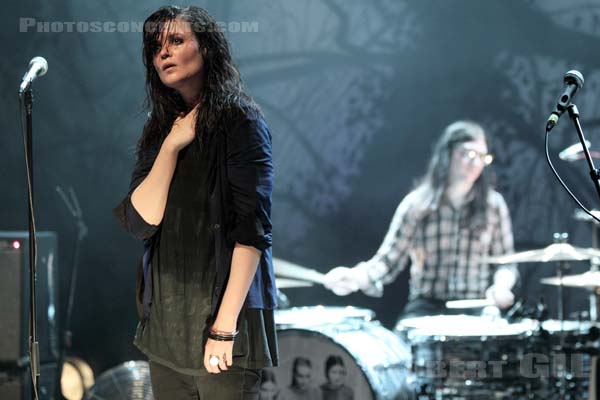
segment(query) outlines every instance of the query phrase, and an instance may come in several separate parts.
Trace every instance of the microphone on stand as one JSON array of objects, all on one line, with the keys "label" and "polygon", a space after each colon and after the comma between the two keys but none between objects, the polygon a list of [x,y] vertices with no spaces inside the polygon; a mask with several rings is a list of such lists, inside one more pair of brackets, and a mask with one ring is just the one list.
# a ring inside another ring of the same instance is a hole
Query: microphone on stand
[{"label": "microphone on stand", "polygon": [[21,95],[30,88],[33,81],[37,78],[46,74],[48,70],[48,64],[46,59],[42,57],[38,56],[32,59],[29,64],[29,68],[23,77],[19,90],[19,94]]},{"label": "microphone on stand", "polygon": [[564,76],[565,89],[559,98],[557,104],[547,120],[546,131],[548,132],[557,124],[560,117],[570,104],[573,97],[578,89],[582,87],[584,83],[583,75],[578,70],[569,70]]}]

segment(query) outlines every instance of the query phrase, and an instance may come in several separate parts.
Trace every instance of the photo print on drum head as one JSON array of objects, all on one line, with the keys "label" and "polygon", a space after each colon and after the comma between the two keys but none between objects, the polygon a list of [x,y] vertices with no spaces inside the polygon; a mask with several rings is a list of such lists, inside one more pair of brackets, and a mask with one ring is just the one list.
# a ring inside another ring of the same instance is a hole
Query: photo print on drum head
[{"label": "photo print on drum head", "polygon": [[323,400],[354,400],[354,390],[346,384],[347,372],[345,364],[342,357],[338,355],[330,355],[325,362],[325,374],[326,382],[320,385]]},{"label": "photo print on drum head", "polygon": [[362,399],[366,400],[373,398],[370,386],[355,360],[343,351],[343,349],[324,336],[303,331],[295,331],[294,334],[281,334],[279,340],[280,355],[284,356],[280,360],[280,366],[274,370],[276,376],[276,380],[282,388],[278,400],[313,399],[317,400],[334,399]]},{"label": "photo print on drum head", "polygon": [[326,358],[324,367],[325,381],[320,385],[318,389],[312,385],[313,382],[312,363],[309,359],[302,357],[296,357],[292,365],[292,380],[289,387],[282,390],[278,382],[273,369],[263,369],[260,390],[259,400],[307,399],[330,400],[354,400],[354,390],[346,384],[347,378],[347,369],[343,358],[339,355],[332,354]]},{"label": "photo print on drum head", "polygon": [[279,396],[281,389],[277,382],[275,374],[273,369],[266,368],[262,370],[261,377],[261,383],[259,389],[259,400],[278,400],[282,397]]},{"label": "photo print on drum head", "polygon": [[314,385],[313,366],[310,359],[302,356],[298,356],[294,358],[291,369],[291,383],[281,391],[281,399],[294,400],[321,400],[320,390]]}]

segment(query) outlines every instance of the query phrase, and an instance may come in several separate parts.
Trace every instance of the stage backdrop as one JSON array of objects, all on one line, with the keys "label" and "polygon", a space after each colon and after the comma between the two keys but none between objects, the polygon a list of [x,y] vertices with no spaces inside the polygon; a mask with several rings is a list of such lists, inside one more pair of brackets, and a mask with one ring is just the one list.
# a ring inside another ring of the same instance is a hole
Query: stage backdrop
[{"label": "stage backdrop", "polygon": [[[514,1],[426,0],[373,2],[364,0],[251,1],[209,0],[197,2],[223,23],[248,90],[262,107],[273,134],[276,179],[273,214],[275,256],[324,272],[337,265],[352,265],[371,256],[380,243],[398,203],[424,171],[434,141],[447,123],[463,117],[482,122],[494,138],[496,184],[510,206],[518,250],[550,245],[554,231],[569,232],[571,244],[590,246],[591,226],[573,219],[575,205],[558,185],[545,162],[543,144],[545,120],[562,90],[563,73],[574,68],[584,72],[586,83],[576,99],[589,140],[597,147],[600,124],[600,70],[599,66],[600,4],[587,1]],[[142,357],[131,344],[136,322],[134,299],[135,265],[143,248],[119,227],[110,212],[126,193],[133,164],[133,151],[144,122],[144,73],[141,58],[141,21],[160,5],[159,1],[117,1],[97,2],[24,0],[3,8],[0,119],[3,129],[0,163],[2,180],[0,230],[26,230],[24,162],[18,115],[17,87],[31,57],[44,56],[49,62],[49,73],[35,82],[34,130],[35,194],[38,229],[57,231],[60,245],[61,315],[63,319],[78,227],[55,188],[72,189],[79,199],[89,234],[83,239],[72,321],[74,340],[72,353],[87,359],[98,373],[122,361]],[[383,299],[371,299],[361,294],[338,298],[320,287],[285,290],[293,305],[353,305],[373,309],[387,326],[392,326],[405,301],[408,275],[404,272],[387,290]],[[544,297],[555,310],[556,289],[539,285],[540,277],[554,275],[556,264],[521,265],[521,295],[534,302]],[[556,160],[559,171],[588,206],[599,207],[584,162],[568,163]],[[550,138],[552,155],[578,140],[568,119],[564,117]],[[568,290],[569,313],[586,309],[586,298],[583,292]],[[574,272],[584,271],[586,263],[573,264]]]}]

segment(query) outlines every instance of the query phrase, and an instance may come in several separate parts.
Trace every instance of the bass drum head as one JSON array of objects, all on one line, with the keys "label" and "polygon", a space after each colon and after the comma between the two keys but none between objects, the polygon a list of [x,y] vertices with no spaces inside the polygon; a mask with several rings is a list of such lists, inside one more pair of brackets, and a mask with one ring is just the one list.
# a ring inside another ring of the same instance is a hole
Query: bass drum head
[{"label": "bass drum head", "polygon": [[410,371],[410,348],[393,333],[376,322],[366,321],[361,318],[351,318],[335,324],[324,324],[319,326],[301,327],[296,324],[292,327],[285,326],[278,329],[278,337],[280,357],[279,367],[264,372],[261,387],[261,400],[270,399],[352,399],[356,400],[409,399],[407,381]]}]

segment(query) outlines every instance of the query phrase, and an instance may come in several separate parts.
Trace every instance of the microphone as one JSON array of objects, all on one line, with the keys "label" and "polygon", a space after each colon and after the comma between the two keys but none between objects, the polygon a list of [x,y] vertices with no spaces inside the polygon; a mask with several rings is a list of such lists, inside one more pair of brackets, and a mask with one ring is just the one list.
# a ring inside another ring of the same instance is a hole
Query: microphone
[{"label": "microphone", "polygon": [[573,97],[578,89],[582,87],[584,83],[583,75],[578,70],[569,70],[564,76],[565,89],[563,93],[559,98],[557,104],[549,117],[547,121],[546,130],[548,132],[557,124],[560,117],[570,104]]},{"label": "microphone", "polygon": [[35,57],[30,61],[28,70],[23,77],[19,90],[20,96],[24,92],[29,89],[33,81],[37,78],[46,74],[48,69],[48,64],[45,58],[37,56],[39,57]]}]

